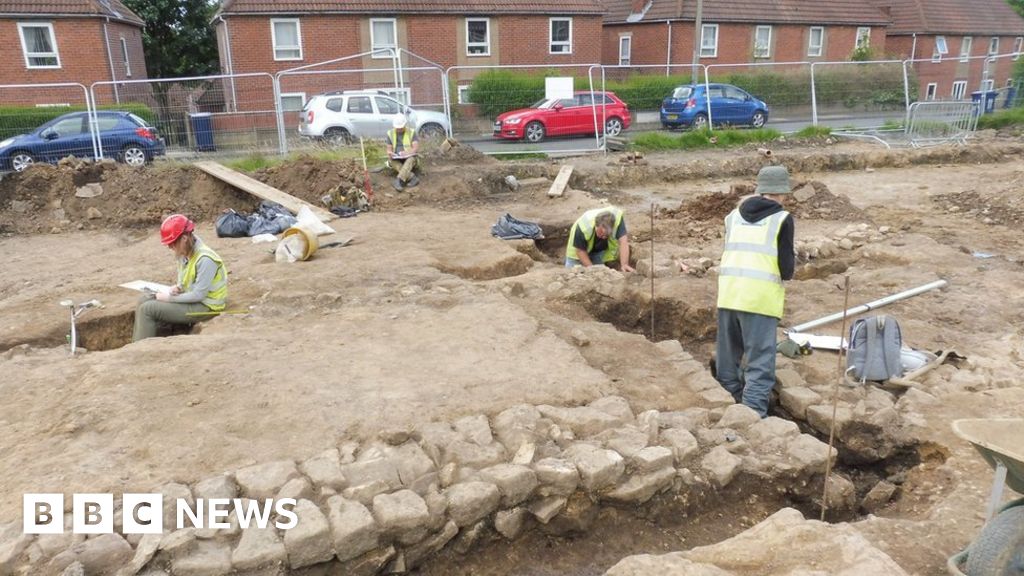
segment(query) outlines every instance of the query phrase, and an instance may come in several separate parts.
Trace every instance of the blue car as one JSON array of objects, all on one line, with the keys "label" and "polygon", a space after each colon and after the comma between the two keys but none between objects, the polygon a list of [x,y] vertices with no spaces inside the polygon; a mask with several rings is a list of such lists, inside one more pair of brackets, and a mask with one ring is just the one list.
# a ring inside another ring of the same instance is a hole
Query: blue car
[{"label": "blue car", "polygon": [[661,103],[660,118],[663,127],[670,129],[688,126],[698,129],[706,128],[708,124],[707,97],[710,93],[711,119],[715,125],[749,125],[755,128],[762,128],[768,120],[769,109],[766,103],[735,86],[727,84],[695,84],[676,87],[672,94]]},{"label": "blue car", "polygon": [[[21,172],[35,162],[55,163],[67,156],[94,158],[93,142],[87,112],[76,112],[63,115],[44,124],[31,133],[15,136],[0,142],[0,170]],[[153,127],[135,114],[121,111],[100,111],[96,113],[104,157],[112,157],[131,166],[141,166],[155,157],[164,154],[166,150],[164,141]]]}]

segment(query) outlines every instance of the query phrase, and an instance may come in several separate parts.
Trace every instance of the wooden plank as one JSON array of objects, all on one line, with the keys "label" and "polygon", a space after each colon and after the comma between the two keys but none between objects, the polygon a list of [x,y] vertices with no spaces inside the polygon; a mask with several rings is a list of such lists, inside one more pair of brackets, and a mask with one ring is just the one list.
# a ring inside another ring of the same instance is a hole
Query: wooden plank
[{"label": "wooden plank", "polygon": [[228,184],[262,199],[278,203],[296,215],[302,206],[308,206],[320,220],[326,222],[333,220],[337,216],[330,212],[238,172],[213,161],[200,161],[193,164],[204,172]]},{"label": "wooden plank", "polygon": [[548,192],[548,197],[560,197],[562,196],[572,174],[574,167],[571,165],[563,165],[551,187]]}]

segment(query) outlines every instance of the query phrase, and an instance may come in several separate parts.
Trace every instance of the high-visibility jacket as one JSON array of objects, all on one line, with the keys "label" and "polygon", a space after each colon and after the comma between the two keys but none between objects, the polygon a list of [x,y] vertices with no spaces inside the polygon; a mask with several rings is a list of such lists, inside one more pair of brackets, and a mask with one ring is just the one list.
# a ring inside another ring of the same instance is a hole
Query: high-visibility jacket
[{"label": "high-visibility jacket", "polygon": [[[402,150],[411,150],[414,131],[408,128],[404,129],[402,141]],[[396,153],[398,152],[398,145],[397,133],[395,129],[392,129],[387,132],[388,141]]]},{"label": "high-visibility jacket", "polygon": [[217,312],[224,310],[226,304],[227,290],[227,271],[222,259],[216,252],[201,242],[197,242],[192,253],[186,262],[179,262],[178,271],[178,284],[181,288],[183,293],[189,292],[196,278],[197,271],[196,267],[198,260],[202,257],[208,257],[217,264],[217,270],[210,288],[202,303],[212,311]]},{"label": "high-visibility jacket", "polygon": [[624,214],[622,210],[616,207],[606,207],[587,211],[576,221],[570,231],[566,251],[566,257],[575,260],[579,260],[574,243],[577,234],[582,234],[587,242],[587,253],[592,251],[596,237],[595,233],[597,216],[602,213],[609,212],[613,213],[614,219],[612,228],[607,239],[608,247],[604,253],[603,262],[610,262],[617,261],[619,257],[619,242],[615,235],[623,219]]},{"label": "high-visibility jacket", "polygon": [[719,286],[717,307],[727,309],[754,313],[780,318],[783,314],[785,292],[779,268],[778,249],[778,238],[783,221],[790,215],[783,210],[754,223],[747,222],[735,208],[725,219],[726,232],[724,249],[719,270]]}]

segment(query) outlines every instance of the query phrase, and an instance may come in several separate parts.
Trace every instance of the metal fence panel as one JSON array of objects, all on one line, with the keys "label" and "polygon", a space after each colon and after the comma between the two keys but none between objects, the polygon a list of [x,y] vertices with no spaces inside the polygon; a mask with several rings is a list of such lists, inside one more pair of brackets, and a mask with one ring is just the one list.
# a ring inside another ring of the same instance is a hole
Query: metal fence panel
[{"label": "metal fence panel", "polygon": [[[796,131],[812,123],[814,114],[814,102],[812,86],[812,70],[808,62],[768,62],[764,63],[707,65],[703,80],[708,90],[712,83],[736,86],[767,105],[767,126],[782,131]],[[713,102],[719,101],[721,106],[711,105],[708,114],[713,126],[724,125],[755,125],[759,123],[753,116],[755,108],[742,100],[743,95],[734,95],[727,86],[711,94]]]},{"label": "metal fence panel", "polygon": [[97,158],[96,144],[90,125],[91,115],[88,89],[83,85],[74,83],[53,83],[46,84],[0,85],[0,144],[0,171],[20,171],[36,162],[55,163],[67,156],[86,158]]},{"label": "metal fence panel", "polygon": [[964,144],[976,127],[979,114],[979,104],[974,102],[946,102],[931,101],[927,102],[915,102],[909,107],[906,134],[913,148],[952,143]]},{"label": "metal fence panel", "polygon": [[[107,108],[144,111],[139,114],[151,124],[165,145],[166,155],[173,158],[191,158],[212,154],[233,154],[272,153],[279,150],[276,87],[271,74],[220,75],[175,79],[164,79],[94,83],[90,90],[96,109]],[[120,144],[100,137],[100,152],[103,156],[117,158],[126,153]]]},{"label": "metal fence panel", "polygon": [[904,72],[903,61],[875,61],[815,62],[812,66],[814,82],[815,115],[814,123],[842,129],[859,129],[901,124],[907,108],[911,100],[908,91],[908,79]]}]

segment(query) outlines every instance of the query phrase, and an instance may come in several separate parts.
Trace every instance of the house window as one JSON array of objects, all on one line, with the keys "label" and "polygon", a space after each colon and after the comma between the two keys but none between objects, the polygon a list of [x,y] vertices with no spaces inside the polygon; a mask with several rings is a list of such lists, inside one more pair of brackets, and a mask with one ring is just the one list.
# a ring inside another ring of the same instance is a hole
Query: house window
[{"label": "house window", "polygon": [[121,37],[120,40],[121,47],[124,65],[127,77],[131,77],[131,71],[130,62],[127,45],[125,38]]},{"label": "house window", "polygon": [[961,100],[965,97],[967,82],[965,81],[954,81],[953,84],[951,96],[952,96],[953,100]]},{"label": "house window", "polygon": [[929,101],[933,101],[936,97],[937,87],[937,83],[929,83],[927,86],[925,100]]},{"label": "house window", "polygon": [[284,93],[280,95],[281,101],[281,109],[285,112],[301,111],[304,107],[306,99],[305,97],[305,93]]},{"label": "house window", "polygon": [[994,79],[987,79],[982,82],[981,87],[981,91],[989,91],[994,90]]},{"label": "house window", "polygon": [[871,27],[858,27],[856,34],[855,48],[858,49],[866,48],[870,45],[870,41]]},{"label": "house window", "polygon": [[554,54],[572,54],[572,18],[551,18],[549,21],[549,53]]},{"label": "house window", "polygon": [[371,49],[374,53],[372,58],[393,58],[394,54],[398,47],[397,42],[397,19],[371,19],[370,24]]},{"label": "house window", "polygon": [[469,99],[469,91],[472,85],[461,85],[457,87],[457,100],[459,104],[471,104],[471,101]]},{"label": "house window", "polygon": [[467,56],[490,56],[490,50],[489,19],[485,18],[466,18],[466,52]]},{"label": "house window", "polygon": [[811,27],[809,30],[808,50],[807,55],[810,57],[822,57],[824,41],[824,27]]},{"label": "house window", "polygon": [[1017,37],[1015,40],[1013,60],[1018,60],[1024,50],[1024,37]]},{"label": "house window", "polygon": [[27,68],[60,68],[61,66],[52,24],[48,23],[19,23],[18,26]]},{"label": "house window", "polygon": [[998,54],[999,48],[999,38],[994,36],[990,40],[988,55],[994,55]]},{"label": "house window", "polygon": [[631,62],[631,36],[627,35],[619,36],[619,66],[629,66]]},{"label": "house window", "polygon": [[279,61],[302,60],[301,34],[299,20],[297,19],[271,19],[272,35],[272,39],[274,54],[274,60]]},{"label": "house window", "polygon": [[718,36],[718,24],[706,24],[702,25],[700,51],[700,57],[707,58],[713,58],[717,57]]},{"label": "house window", "polygon": [[769,58],[770,54],[772,27],[767,25],[760,25],[755,27],[754,46],[754,58]]},{"label": "house window", "polygon": [[968,62],[972,48],[973,38],[971,37],[963,37],[961,42],[960,61],[963,62]]},{"label": "house window", "polygon": [[411,88],[405,88],[398,89],[392,88],[386,88],[382,90],[386,94],[402,104],[407,105],[411,104]]},{"label": "house window", "polygon": [[935,39],[935,44],[932,59],[933,62],[941,61],[942,56],[948,54],[948,48],[945,36],[938,35]]}]

